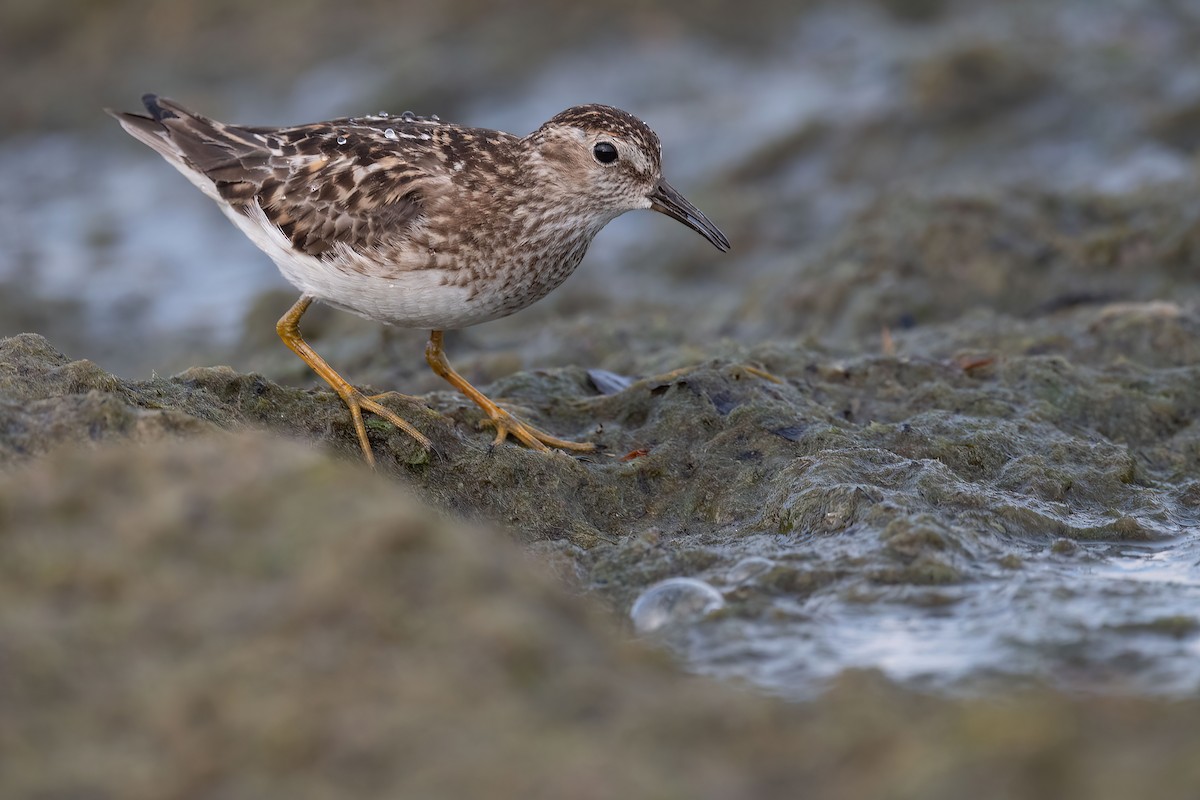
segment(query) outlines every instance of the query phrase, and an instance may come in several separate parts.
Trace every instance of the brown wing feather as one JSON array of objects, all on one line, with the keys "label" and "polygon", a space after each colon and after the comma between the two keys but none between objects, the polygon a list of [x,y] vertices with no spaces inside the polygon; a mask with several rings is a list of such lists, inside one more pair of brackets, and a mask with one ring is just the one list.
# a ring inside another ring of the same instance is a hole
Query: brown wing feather
[{"label": "brown wing feather", "polygon": [[339,129],[326,123],[259,134],[278,142],[261,165],[247,166],[217,182],[218,191],[233,204],[254,199],[297,249],[310,255],[322,255],[341,243],[356,251],[382,250],[404,237],[423,210],[426,198],[440,183],[437,171],[422,152],[406,153],[381,132],[347,123]]},{"label": "brown wing feather", "polygon": [[140,131],[156,149],[171,148],[172,154],[212,181],[220,197],[241,211],[256,203],[299,251],[318,257],[331,251],[340,243],[356,251],[383,249],[404,237],[421,215],[427,197],[446,185],[444,170],[428,148],[430,121],[422,119],[351,118],[288,128],[243,127],[210,120],[168,100],[147,96],[144,101],[152,117],[124,114],[117,117]]}]

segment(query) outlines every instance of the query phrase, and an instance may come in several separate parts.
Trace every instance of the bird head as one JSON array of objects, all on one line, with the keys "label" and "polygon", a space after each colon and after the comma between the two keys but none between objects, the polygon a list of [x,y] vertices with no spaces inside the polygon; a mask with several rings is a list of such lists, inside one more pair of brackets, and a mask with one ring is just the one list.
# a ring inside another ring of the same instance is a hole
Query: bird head
[{"label": "bird head", "polygon": [[567,195],[611,218],[630,210],[652,209],[683,223],[697,232],[722,251],[730,250],[729,240],[710,220],[666,181],[662,174],[660,140],[653,130],[632,114],[609,106],[594,104],[571,107],[556,115],[526,138],[540,158],[543,175]]}]

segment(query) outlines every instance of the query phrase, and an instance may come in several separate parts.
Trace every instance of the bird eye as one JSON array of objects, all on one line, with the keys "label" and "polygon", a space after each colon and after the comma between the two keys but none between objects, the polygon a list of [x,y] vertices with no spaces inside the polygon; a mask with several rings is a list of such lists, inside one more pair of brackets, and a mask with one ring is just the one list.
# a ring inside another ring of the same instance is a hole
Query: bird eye
[{"label": "bird eye", "polygon": [[617,161],[618,153],[616,148],[611,142],[601,141],[594,146],[593,151],[594,156],[598,162],[605,164],[609,164]]}]

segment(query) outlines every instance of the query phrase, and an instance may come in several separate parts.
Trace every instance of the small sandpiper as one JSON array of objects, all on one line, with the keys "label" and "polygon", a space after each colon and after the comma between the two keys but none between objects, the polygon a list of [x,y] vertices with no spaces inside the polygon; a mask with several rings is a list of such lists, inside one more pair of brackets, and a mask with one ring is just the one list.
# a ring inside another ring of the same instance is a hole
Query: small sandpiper
[{"label": "small sandpiper", "polygon": [[205,118],[163,97],[143,96],[149,116],[109,111],[131,135],[155,150],[214,201],[242,232],[270,257],[301,296],[276,325],[281,340],[334,389],[348,407],[365,459],[375,464],[362,415],[364,409],[385,418],[429,450],[432,442],[405,420],[343,379],[303,340],[297,323],[314,299],[389,325],[431,330],[425,356],[432,369],[482,408],[496,429],[495,445],[512,436],[534,450],[592,451],[595,445],[559,439],[518,420],[453,370],[443,351],[443,333],[507,316],[546,296],[576,269],[594,236],[615,217],[634,209],[655,209],[693,228],[723,252],[731,247],[725,235],[662,177],[660,139],[644,122],[627,112],[604,105],[580,105],[561,112],[526,136],[447,123],[434,116],[376,114],[282,128],[232,125]]}]

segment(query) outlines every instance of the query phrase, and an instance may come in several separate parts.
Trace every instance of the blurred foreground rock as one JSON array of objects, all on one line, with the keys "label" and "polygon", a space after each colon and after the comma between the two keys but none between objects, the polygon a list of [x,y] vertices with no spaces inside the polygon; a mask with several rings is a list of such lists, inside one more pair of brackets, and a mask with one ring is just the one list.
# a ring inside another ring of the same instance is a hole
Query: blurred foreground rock
[{"label": "blurred foreground rock", "polygon": [[7,797],[175,798],[346,797],[624,798],[843,797],[1192,797],[1200,781],[1198,704],[1027,693],[994,701],[956,701],[907,693],[870,674],[847,674],[818,702],[800,706],[681,675],[661,657],[630,644],[609,619],[550,579],[545,565],[524,555],[500,532],[440,519],[393,482],[301,446],[250,433],[158,437],[169,426],[134,414],[149,445],[132,442],[66,447],[30,463],[10,465],[0,480],[0,795]]}]

